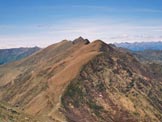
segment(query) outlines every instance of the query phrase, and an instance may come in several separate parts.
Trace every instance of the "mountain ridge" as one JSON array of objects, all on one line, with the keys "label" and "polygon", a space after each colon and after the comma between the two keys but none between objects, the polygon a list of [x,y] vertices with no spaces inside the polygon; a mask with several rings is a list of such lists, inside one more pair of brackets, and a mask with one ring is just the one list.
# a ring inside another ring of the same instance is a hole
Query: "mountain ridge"
[{"label": "mountain ridge", "polygon": [[41,120],[52,122],[95,122],[99,121],[106,122],[108,121],[113,122],[154,122],[161,122],[161,107],[160,100],[162,97],[160,94],[160,80],[156,81],[156,77],[152,73],[147,67],[143,65],[134,57],[130,53],[107,44],[100,40],[97,40],[90,43],[85,39],[79,38],[74,42],[65,40],[59,43],[50,46],[24,59],[13,64],[9,64],[6,66],[1,66],[0,71],[0,100],[6,102],[28,114],[35,116]]}]

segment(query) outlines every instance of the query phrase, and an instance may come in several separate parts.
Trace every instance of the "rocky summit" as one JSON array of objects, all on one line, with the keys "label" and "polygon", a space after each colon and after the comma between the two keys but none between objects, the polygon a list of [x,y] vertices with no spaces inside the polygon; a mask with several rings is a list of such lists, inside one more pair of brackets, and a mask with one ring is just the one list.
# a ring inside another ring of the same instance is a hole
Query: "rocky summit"
[{"label": "rocky summit", "polygon": [[0,121],[23,122],[162,122],[162,78],[157,77],[149,66],[145,65],[135,58],[131,53],[111,45],[107,44],[100,40],[97,40],[90,43],[88,39],[84,39],[80,37],[72,41],[65,40],[52,45],[16,62],[0,66]]}]

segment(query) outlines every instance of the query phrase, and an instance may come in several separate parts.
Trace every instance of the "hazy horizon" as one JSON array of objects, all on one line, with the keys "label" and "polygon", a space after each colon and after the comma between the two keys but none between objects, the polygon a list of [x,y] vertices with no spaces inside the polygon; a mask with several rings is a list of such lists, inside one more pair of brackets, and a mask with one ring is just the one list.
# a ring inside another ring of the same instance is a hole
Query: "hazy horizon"
[{"label": "hazy horizon", "polygon": [[[37,45],[32,44],[34,45],[30,45],[32,46],[21,44],[23,45],[17,45],[13,47],[11,46],[13,45],[4,46],[6,47],[1,46],[3,47],[0,47],[0,51],[2,49],[9,49],[24,48],[32,48],[36,47],[41,48],[45,48],[53,44],[59,43],[60,42],[64,40],[66,40],[68,39],[63,39],[63,40],[57,41],[48,45],[39,45],[41,46]],[[103,41],[107,43],[108,44],[116,44],[114,45],[119,44],[125,44],[129,43],[127,44],[140,43],[138,44],[143,43],[162,43],[162,41],[142,41],[128,42],[124,41],[126,42],[122,41],[124,42],[110,42],[103,40],[101,41]],[[94,40],[88,40],[91,42],[96,41]],[[69,41],[73,41],[75,39],[77,38],[75,38],[72,40],[68,40]],[[85,39],[87,39],[86,37]],[[98,40],[97,38],[96,40]],[[102,39],[98,39],[100,40]]]},{"label": "hazy horizon", "polygon": [[29,47],[37,46],[41,47],[45,47],[49,45],[60,41],[65,39],[72,40],[80,36],[87,38],[91,41],[93,40],[100,39],[108,43],[131,42],[161,41],[162,41],[162,7],[162,0],[130,0],[121,0],[123,1],[115,0],[103,0],[102,2],[97,0],[84,0],[80,1],[72,0],[32,0],[24,1],[26,0],[0,0],[0,44],[1,42],[0,48]]}]

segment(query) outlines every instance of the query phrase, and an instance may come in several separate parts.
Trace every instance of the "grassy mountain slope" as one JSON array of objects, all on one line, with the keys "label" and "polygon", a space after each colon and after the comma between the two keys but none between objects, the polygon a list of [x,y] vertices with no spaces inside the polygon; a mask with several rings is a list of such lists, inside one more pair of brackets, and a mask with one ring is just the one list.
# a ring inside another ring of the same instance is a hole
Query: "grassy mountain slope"
[{"label": "grassy mountain slope", "polygon": [[2,102],[0,102],[0,122],[42,122],[38,120],[34,117],[29,115],[28,115],[21,111],[16,108],[14,108],[7,104]]},{"label": "grassy mountain slope", "polygon": [[128,54],[121,53],[114,50],[108,50],[103,53],[87,64],[82,70],[79,76],[68,86],[67,90],[62,98],[62,102],[64,106],[66,115],[69,121],[78,121],[78,120],[82,122],[87,121],[92,121],[99,122],[97,121],[108,122],[106,121],[113,122],[154,122],[161,121],[162,106],[160,102],[162,98],[161,94],[160,85],[161,81],[156,81],[147,68],[143,66],[138,62],[137,62],[135,58]]},{"label": "grassy mountain slope", "polygon": [[89,41],[80,37],[72,42],[65,40],[59,43],[50,46],[18,62],[16,62],[0,67],[0,100],[6,102],[12,106],[43,121],[52,122],[109,122],[160,122],[162,118],[162,106],[161,102],[162,98],[161,91],[161,80],[156,78],[154,74],[145,66],[139,62],[128,52],[118,49],[99,40],[89,43]]}]

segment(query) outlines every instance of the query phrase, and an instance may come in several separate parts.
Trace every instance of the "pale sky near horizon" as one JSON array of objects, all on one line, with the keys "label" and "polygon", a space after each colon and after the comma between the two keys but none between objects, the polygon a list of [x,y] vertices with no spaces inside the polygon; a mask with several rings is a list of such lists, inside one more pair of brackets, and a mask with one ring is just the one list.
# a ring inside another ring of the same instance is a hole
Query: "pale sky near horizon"
[{"label": "pale sky near horizon", "polygon": [[87,38],[91,41],[97,39],[101,39],[107,43],[120,42],[125,42],[158,41],[162,41],[162,0],[97,0],[0,0],[0,48],[24,47],[28,47],[35,46],[45,47],[49,45],[60,41],[64,39],[72,40],[80,36]]}]

